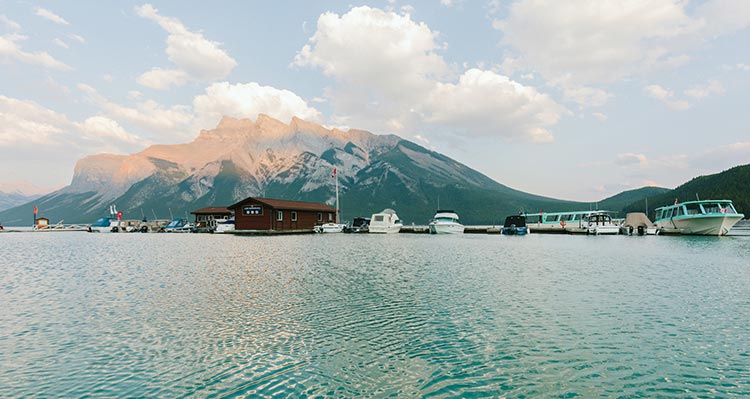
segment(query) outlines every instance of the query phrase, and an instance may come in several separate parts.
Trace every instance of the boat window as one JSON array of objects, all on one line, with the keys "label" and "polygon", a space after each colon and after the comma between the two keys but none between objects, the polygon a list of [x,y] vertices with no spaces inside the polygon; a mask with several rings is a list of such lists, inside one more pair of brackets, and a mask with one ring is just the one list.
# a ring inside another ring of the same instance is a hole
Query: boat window
[{"label": "boat window", "polygon": [[397,219],[396,219],[394,223],[395,224],[402,224],[401,220]]},{"label": "boat window", "polygon": [[718,208],[718,204],[712,203],[703,203],[702,205],[705,214],[716,213],[719,211]]},{"label": "boat window", "polygon": [[560,220],[568,221],[573,220],[573,215],[571,214],[563,214],[565,215],[561,215]]},{"label": "boat window", "polygon": [[291,211],[291,221],[297,221],[297,212],[295,211]]},{"label": "boat window", "polygon": [[726,208],[727,208],[727,213],[736,214],[738,213],[734,207],[733,208],[733,204],[729,203]]},{"label": "boat window", "polygon": [[558,221],[558,219],[560,215],[546,215],[545,222],[554,222]]},{"label": "boat window", "polygon": [[699,204],[686,204],[685,207],[687,210],[687,215],[696,215],[701,213],[700,207]]},{"label": "boat window", "polygon": [[376,215],[375,217],[374,215],[373,221],[379,222],[383,222],[384,220],[384,216],[382,215]]},{"label": "boat window", "polygon": [[679,206],[675,209],[674,216],[680,216],[684,215],[684,211],[683,206]]},{"label": "boat window", "polygon": [[574,214],[572,219],[570,220],[577,221],[581,219],[581,214]]},{"label": "boat window", "polygon": [[529,223],[538,223],[538,222],[540,218],[539,216],[526,216],[526,222]]}]

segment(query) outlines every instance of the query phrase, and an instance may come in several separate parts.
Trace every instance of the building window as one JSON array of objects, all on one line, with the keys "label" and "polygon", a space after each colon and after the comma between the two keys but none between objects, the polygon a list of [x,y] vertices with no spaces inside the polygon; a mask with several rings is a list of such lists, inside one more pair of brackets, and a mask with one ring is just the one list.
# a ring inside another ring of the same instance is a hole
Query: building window
[{"label": "building window", "polygon": [[277,211],[277,221],[283,221],[283,211]]},{"label": "building window", "polygon": [[291,211],[291,221],[297,221],[297,212],[295,211]]},{"label": "building window", "polygon": [[328,213],[328,221],[331,222],[333,220],[332,213]]},{"label": "building window", "polygon": [[317,221],[320,222],[323,220],[323,217],[321,212],[318,212],[317,215]]}]

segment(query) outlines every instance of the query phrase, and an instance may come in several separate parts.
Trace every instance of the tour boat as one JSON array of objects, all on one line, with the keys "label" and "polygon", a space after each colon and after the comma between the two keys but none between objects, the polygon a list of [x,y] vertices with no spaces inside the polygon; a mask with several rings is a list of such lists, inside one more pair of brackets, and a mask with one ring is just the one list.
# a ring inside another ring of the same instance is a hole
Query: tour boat
[{"label": "tour boat", "polygon": [[597,235],[606,234],[619,234],[620,227],[619,224],[615,223],[610,215],[605,212],[596,211],[584,216],[582,222],[583,227],[585,227],[588,233]]},{"label": "tour boat", "polygon": [[584,223],[584,218],[589,215],[596,213],[603,213],[608,214],[613,212],[601,210],[603,211],[579,211],[557,212],[544,212],[529,214],[523,214],[526,220],[526,224],[529,233],[533,232],[548,233],[577,233],[588,234],[588,228]]},{"label": "tour boat", "polygon": [[429,228],[430,234],[446,234],[463,233],[465,227],[459,221],[458,215],[452,210],[438,210],[433,218],[429,223]]},{"label": "tour boat", "polygon": [[386,209],[381,212],[372,215],[369,227],[369,233],[383,234],[398,233],[403,226],[403,224],[393,209]]},{"label": "tour boat", "polygon": [[745,216],[737,212],[731,200],[698,200],[679,203],[675,200],[675,204],[655,209],[655,222],[660,233],[671,233],[695,235],[708,235],[719,236],[726,235],[733,226]]},{"label": "tour boat", "polygon": [[506,217],[501,233],[504,235],[523,235],[527,234],[526,220],[524,216],[520,215],[514,215]]}]

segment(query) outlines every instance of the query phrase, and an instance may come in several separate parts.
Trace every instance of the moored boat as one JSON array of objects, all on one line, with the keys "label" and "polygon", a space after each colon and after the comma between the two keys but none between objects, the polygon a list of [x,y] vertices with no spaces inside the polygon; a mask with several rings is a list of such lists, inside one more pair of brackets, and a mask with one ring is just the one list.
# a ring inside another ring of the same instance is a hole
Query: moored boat
[{"label": "moored boat", "polygon": [[184,218],[176,218],[171,220],[169,224],[164,227],[164,231],[168,233],[192,233],[195,229],[195,225]]},{"label": "moored boat", "polygon": [[735,224],[743,218],[744,214],[737,212],[731,200],[698,200],[679,203],[675,200],[675,204],[655,209],[655,224],[661,233],[673,234],[706,235],[721,236],[727,234]]},{"label": "moored boat", "polygon": [[600,235],[605,234],[619,234],[620,226],[614,222],[612,218],[608,213],[601,211],[596,211],[584,216],[581,224],[586,228],[588,234]]},{"label": "moored boat", "polygon": [[317,233],[342,233],[346,225],[337,223],[330,222],[324,224],[315,226],[313,230]]},{"label": "moored boat", "polygon": [[542,233],[577,233],[588,234],[588,229],[584,222],[584,218],[588,215],[596,213],[612,213],[609,211],[569,211],[565,212],[545,212],[524,214],[527,228],[529,233],[535,232]]},{"label": "moored boat", "polygon": [[649,219],[645,213],[639,212],[633,212],[631,213],[627,213],[624,221],[620,228],[620,233],[627,235],[655,235],[657,231],[656,225]]},{"label": "moored boat", "polygon": [[459,218],[456,212],[452,210],[438,210],[431,221],[429,223],[429,228],[430,234],[447,234],[464,233],[464,226],[459,222]]},{"label": "moored boat", "polygon": [[350,224],[344,227],[344,233],[369,233],[369,226],[371,219],[363,217],[355,217]]},{"label": "moored boat", "polygon": [[501,232],[504,235],[523,235],[527,234],[526,220],[524,216],[520,215],[507,216],[504,222]]},{"label": "moored boat", "polygon": [[373,214],[371,220],[369,227],[369,232],[377,234],[385,234],[398,233],[403,226],[403,224],[393,209],[386,209],[381,212]]}]

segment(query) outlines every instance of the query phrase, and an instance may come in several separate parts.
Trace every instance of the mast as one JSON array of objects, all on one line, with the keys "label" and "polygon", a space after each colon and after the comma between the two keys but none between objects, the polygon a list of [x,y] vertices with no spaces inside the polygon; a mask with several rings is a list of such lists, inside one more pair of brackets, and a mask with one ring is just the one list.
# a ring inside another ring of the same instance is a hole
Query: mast
[{"label": "mast", "polygon": [[336,196],[336,204],[335,223],[338,224],[339,222],[339,195],[338,180],[336,170],[334,167],[335,190]]}]

